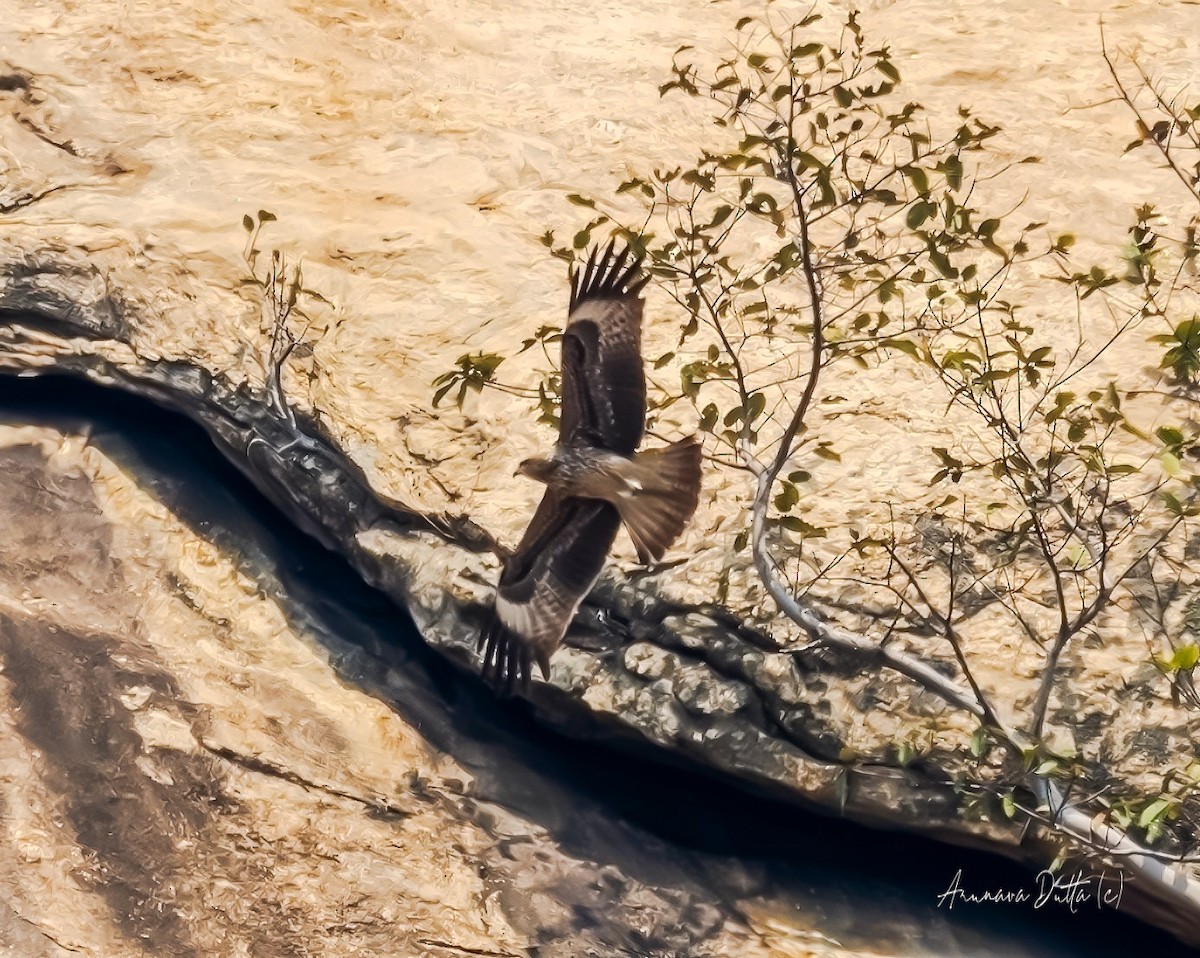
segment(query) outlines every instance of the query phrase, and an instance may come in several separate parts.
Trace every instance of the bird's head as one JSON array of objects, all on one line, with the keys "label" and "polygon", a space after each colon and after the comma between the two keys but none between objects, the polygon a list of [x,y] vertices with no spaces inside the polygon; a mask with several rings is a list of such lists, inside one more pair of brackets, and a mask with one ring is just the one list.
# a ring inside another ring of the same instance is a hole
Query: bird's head
[{"label": "bird's head", "polygon": [[523,475],[540,482],[547,483],[555,467],[553,460],[535,457],[527,459],[521,462],[514,475]]}]

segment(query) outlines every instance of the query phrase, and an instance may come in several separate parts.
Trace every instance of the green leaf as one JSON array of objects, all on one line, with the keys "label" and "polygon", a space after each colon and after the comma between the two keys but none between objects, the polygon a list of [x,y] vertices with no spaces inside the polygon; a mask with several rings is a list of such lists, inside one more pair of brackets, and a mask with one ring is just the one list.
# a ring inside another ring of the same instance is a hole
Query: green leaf
[{"label": "green leaf", "polygon": [[814,526],[797,516],[791,515],[780,516],[776,521],[779,526],[788,531],[798,533],[807,538],[825,538],[828,531],[824,528]]},{"label": "green leaf", "polygon": [[1137,822],[1140,827],[1147,828],[1156,821],[1164,817],[1173,804],[1170,799],[1160,797],[1146,806],[1139,815]]},{"label": "green leaf", "polygon": [[944,253],[939,250],[931,249],[928,254],[930,261],[939,272],[944,276],[950,278],[957,276],[957,270],[953,267],[948,258]]},{"label": "green leaf", "polygon": [[1110,381],[1106,386],[1105,397],[1108,404],[1115,410],[1119,410],[1121,405],[1121,397],[1114,382]]},{"label": "green leaf", "polygon": [[795,485],[786,481],[781,484],[781,491],[775,496],[774,503],[776,509],[781,512],[789,512],[799,501],[799,492]]},{"label": "green leaf", "polygon": [[885,347],[897,349],[914,359],[921,360],[921,355],[919,346],[911,340],[901,339],[890,339],[885,341],[881,344]]},{"label": "green leaf", "polygon": [[1178,647],[1167,662],[1169,669],[1176,672],[1194,669],[1200,659],[1200,646],[1193,644]]},{"label": "green leaf", "polygon": [[766,403],[766,399],[765,394],[760,391],[750,395],[747,405],[747,413],[746,417],[748,422],[752,423],[763,413]]},{"label": "green leaf", "polygon": [[1045,415],[1046,422],[1050,423],[1060,418],[1076,397],[1074,393],[1070,391],[1061,391],[1056,394],[1054,407],[1048,412]]},{"label": "green leaf", "polygon": [[920,227],[932,214],[936,209],[931,203],[921,200],[913,204],[909,211],[906,219],[906,223],[909,228],[914,230]]},{"label": "green leaf", "polygon": [[919,193],[924,194],[928,193],[929,189],[928,175],[924,169],[914,166],[910,166],[903,169],[904,174],[908,176],[914,187]]},{"label": "green leaf", "polygon": [[249,214],[245,214],[242,221],[243,229],[248,232],[252,232],[254,227],[254,222],[252,218]]},{"label": "green leaf", "polygon": [[1179,428],[1168,426],[1163,426],[1156,429],[1156,434],[1161,441],[1169,448],[1176,449],[1182,446],[1185,440],[1183,432]]},{"label": "green leaf", "polygon": [[260,223],[264,223],[276,221],[277,219],[276,215],[266,210],[259,210],[257,216]]},{"label": "green leaf", "polygon": [[961,160],[956,156],[950,156],[943,162],[942,167],[945,176],[949,187],[956,190],[961,186],[963,173],[963,166]]}]

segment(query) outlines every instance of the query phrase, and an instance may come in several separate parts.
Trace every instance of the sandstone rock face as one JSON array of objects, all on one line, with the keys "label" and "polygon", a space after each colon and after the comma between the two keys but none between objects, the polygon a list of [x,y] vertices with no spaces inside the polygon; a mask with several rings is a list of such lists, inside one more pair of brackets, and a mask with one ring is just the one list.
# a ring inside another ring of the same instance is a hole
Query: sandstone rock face
[{"label": "sandstone rock face", "polygon": [[[501,21],[488,4],[288,3],[233,5],[43,4],[30,11],[0,0],[6,34],[0,60],[0,372],[74,374],[188,414],[293,522],[338,552],[410,610],[426,640],[455,663],[474,669],[474,631],[498,569],[493,545],[516,540],[536,491],[511,481],[512,463],[550,440],[522,400],[493,397],[457,413],[431,410],[431,381],[465,351],[504,349],[561,316],[565,284],[537,237],[579,227],[566,193],[608,195],[625,176],[687,160],[712,132],[702,104],[657,99],[671,50],[683,42],[719,50],[740,8],[608,4],[602,27],[578,4],[510,3]],[[358,835],[359,869],[420,891],[412,909],[460,902],[464,916],[404,938],[406,948],[521,949],[534,933],[511,913],[485,912],[474,852],[490,840],[440,806],[414,810],[402,767],[419,767],[420,739],[388,710],[345,691],[303,640],[255,646],[288,630],[218,548],[149,527],[167,515],[126,489],[97,513],[83,479],[37,479],[46,458],[95,455],[45,435],[30,436],[12,461],[27,491],[51,481],[52,495],[12,503],[16,522],[82,496],[78,521],[14,532],[4,648],[13,769],[38,766],[44,828],[82,833],[103,813],[113,834],[156,822],[136,856],[102,829],[82,840],[96,857],[47,829],[44,870],[83,875],[79,903],[53,912],[117,953],[144,934],[195,954],[234,953],[248,913],[289,926],[289,883],[262,876],[287,865],[257,848],[291,829],[265,824],[274,795],[311,803],[310,849],[332,835]],[[960,751],[974,726],[888,675],[858,674],[795,654],[746,568],[733,568],[731,608],[713,608],[714,584],[729,562],[729,526],[748,495],[741,476],[714,473],[680,565],[655,577],[634,574],[624,545],[532,702],[541,720],[565,731],[663,749],[774,795],[1044,861],[1017,828],[965,821],[940,775],[887,764],[888,749],[913,734]],[[1029,192],[1029,219],[1056,219],[1096,248],[1119,241],[1128,203],[1165,194],[1169,178],[1146,165],[1112,171],[1128,135],[1112,105],[1079,112],[1104,87],[1094,24],[1103,11],[1110,36],[1146,40],[1164,72],[1196,62],[1193,4],[1054,6],[1035,1],[952,11],[929,0],[877,1],[863,13],[869,31],[900,49],[915,96],[948,115],[963,100],[1010,130],[1012,159],[1039,151],[1046,161],[993,195],[1000,206]],[[1141,638],[1115,627],[1087,663],[1094,680],[1057,709],[1061,726],[1079,713],[1130,783],[1192,746],[1200,726],[1151,687]],[[901,500],[928,479],[899,469],[915,439],[955,428],[893,373],[844,385],[870,415],[817,519],[867,521],[881,480]],[[283,371],[284,409],[265,375],[270,315],[244,251],[243,215],[272,211],[262,242],[303,265],[312,297],[304,340]],[[983,679],[1020,706],[1033,664],[1017,638],[998,630],[978,637]],[[357,888],[340,884],[297,937],[314,942],[386,912],[383,892],[354,912]],[[432,885],[407,841],[379,860],[390,826],[455,837]],[[673,342],[681,318],[652,293],[648,351]],[[105,775],[111,789],[138,797],[139,816],[93,806]],[[555,911],[574,893],[547,890],[538,930],[571,925]],[[145,590],[165,617],[130,620],[125,594]],[[221,869],[249,868],[262,892],[233,895]],[[700,920],[687,948],[716,947],[723,927]],[[1132,684],[1139,728],[1114,720]],[[219,899],[230,918],[205,924],[193,915]],[[12,912],[43,926],[34,893]],[[204,601],[166,584],[209,580]],[[633,913],[648,890],[630,885],[618,897]],[[532,382],[534,354],[513,363],[514,376]],[[512,881],[541,881],[527,856]],[[665,925],[685,908],[654,899]],[[245,856],[220,853],[242,828]],[[166,798],[171,782],[189,798],[176,810]],[[53,733],[30,716],[64,715]],[[1055,304],[1041,304],[1037,320],[1054,324]],[[146,568],[104,556],[146,555]]]},{"label": "sandstone rock face", "polygon": [[226,956],[523,954],[531,941],[561,954],[585,954],[638,944],[692,954],[772,954],[773,930],[744,927],[720,897],[728,889],[683,876],[649,885],[610,865],[571,856],[543,827],[477,798],[472,775],[381,702],[339,681],[326,653],[252,573],[187,526],[84,439],[33,427],[0,429],[2,552],[0,559],[0,723],[4,724],[0,785],[5,812],[0,845],[0,883],[6,892],[0,939],[10,954]]},{"label": "sandstone rock face", "polygon": [[31,931],[43,937],[45,953],[200,955],[277,954],[441,954],[456,947],[514,948],[523,938],[486,899],[487,887],[471,850],[479,841],[479,828],[448,814],[438,799],[414,801],[409,783],[424,772],[432,795],[463,787],[453,768],[433,762],[420,738],[375,701],[350,693],[293,630],[279,608],[209,542],[195,536],[84,441],[35,429],[4,430],[4,501],[3,624],[0,635],[4,688],[5,889],[13,912],[0,935]]},{"label": "sandstone rock face", "polygon": [[[500,717],[443,701],[454,685],[432,681],[420,662],[352,619],[349,598],[302,594],[281,558],[255,551],[249,524],[216,490],[187,490],[204,473],[164,477],[149,470],[120,438],[9,424],[0,429],[0,621],[0,889],[0,952],[17,956],[270,956],[653,955],[846,956],[862,952],[912,954],[913,940],[938,941],[943,954],[967,954],[981,945],[980,935],[925,906],[919,934],[896,900],[845,889],[828,877],[820,890],[787,870],[663,843],[543,770],[519,737],[479,724]],[[165,504],[173,498],[192,503],[187,520]]]}]

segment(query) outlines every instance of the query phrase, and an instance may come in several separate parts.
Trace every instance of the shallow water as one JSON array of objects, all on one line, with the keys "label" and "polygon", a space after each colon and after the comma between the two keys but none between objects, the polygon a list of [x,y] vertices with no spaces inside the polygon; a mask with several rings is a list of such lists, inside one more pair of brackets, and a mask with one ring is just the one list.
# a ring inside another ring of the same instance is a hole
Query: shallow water
[{"label": "shallow water", "polygon": [[[1169,940],[1109,911],[1070,915],[1062,908],[994,905],[938,909],[936,900],[958,869],[974,887],[1029,888],[1032,877],[1001,860],[900,835],[874,831],[751,796],[691,770],[559,736],[535,725],[518,705],[500,705],[475,677],[458,672],[424,646],[404,613],[362,582],[343,561],[293,529],[211,446],[197,427],[142,402],[68,380],[0,380],[0,423],[35,424],[90,434],[90,441],[191,528],[232,558],[284,610],[294,630],[322,646],[344,681],[382,700],[423,736],[434,755],[448,755],[475,778],[470,793],[474,802],[495,804],[548,833],[572,858],[611,867],[650,886],[688,887],[721,909],[737,908],[808,929],[805,954],[1100,956],[1129,954],[1134,944],[1166,955],[1178,949]],[[580,924],[603,917],[578,914]]]}]

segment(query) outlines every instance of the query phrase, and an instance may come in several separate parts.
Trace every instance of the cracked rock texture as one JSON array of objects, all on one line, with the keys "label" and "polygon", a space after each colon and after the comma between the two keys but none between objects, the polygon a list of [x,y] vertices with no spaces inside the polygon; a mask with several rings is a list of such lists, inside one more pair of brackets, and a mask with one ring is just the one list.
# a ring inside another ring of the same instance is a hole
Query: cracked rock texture
[{"label": "cracked rock texture", "polygon": [[[187,491],[187,478],[152,476],[122,439],[33,425],[0,427],[0,619],[0,953],[28,958],[147,956],[424,956],[501,955],[810,956],[971,954],[982,940],[930,907],[918,935],[901,904],[878,892],[867,900],[829,876],[819,889],[804,873],[665,844],[543,772],[504,730],[481,728],[469,704],[447,705],[435,680],[352,620],[354,609],[286,585],[218,493]],[[171,510],[169,499],[200,503],[204,531]]]},{"label": "cracked rock texture", "polygon": [[[681,954],[792,954],[774,940],[811,941],[812,954],[849,954],[801,927],[751,921],[731,905],[737,874],[714,880],[664,864],[653,886],[613,864],[574,856],[537,824],[476,797],[472,774],[426,742],[409,719],[339,680],[326,655],[255,578],[212,542],[195,533],[83,438],[36,427],[0,427],[0,541],[0,802],[4,811],[0,828],[0,951],[29,957],[81,953],[103,956],[292,956],[524,954],[533,943],[565,956],[640,947]],[[750,893],[745,906],[772,912],[769,896]]]}]

